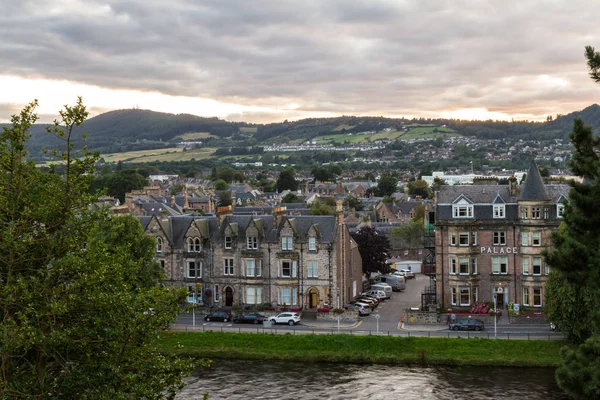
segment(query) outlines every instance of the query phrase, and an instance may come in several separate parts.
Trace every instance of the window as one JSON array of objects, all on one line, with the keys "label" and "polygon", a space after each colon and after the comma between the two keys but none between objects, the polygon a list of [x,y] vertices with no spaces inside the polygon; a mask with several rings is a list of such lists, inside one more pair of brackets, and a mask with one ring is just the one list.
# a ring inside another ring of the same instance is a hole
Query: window
[{"label": "window", "polygon": [[503,204],[501,205],[494,205],[493,208],[493,218],[505,218],[505,205]]},{"label": "window", "polygon": [[475,287],[473,293],[473,303],[475,303],[479,301],[478,294],[478,287]]},{"label": "window", "polygon": [[450,257],[450,269],[449,273],[452,274],[456,274],[457,272],[457,261],[455,257]]},{"label": "window", "polygon": [[525,220],[528,219],[528,209],[526,207],[522,207],[521,210],[521,219]]},{"label": "window", "polygon": [[408,250],[404,250],[404,256],[408,256],[409,251]]},{"label": "window", "polygon": [[160,260],[160,264],[163,271],[165,270],[165,260]]},{"label": "window", "polygon": [[258,247],[258,237],[254,236],[250,237],[247,237],[247,249],[257,249]]},{"label": "window", "polygon": [[199,238],[193,238],[189,237],[191,238],[187,238],[187,251],[190,252],[200,252],[201,250],[201,242]]},{"label": "window", "polygon": [[261,301],[262,295],[262,288],[260,287],[247,287],[246,290],[246,304],[260,304],[262,300]]},{"label": "window", "polygon": [[225,258],[223,259],[224,265],[224,275],[231,276],[235,275],[234,274],[234,259],[232,258]]},{"label": "window", "polygon": [[537,231],[538,232],[532,232],[532,246],[540,246],[541,244],[541,232]]},{"label": "window", "polygon": [[468,246],[469,244],[469,233],[467,232],[460,232],[459,235],[459,245],[462,246]]},{"label": "window", "polygon": [[317,250],[316,241],[316,237],[309,237],[309,251],[315,251]]},{"label": "window", "polygon": [[225,236],[224,241],[224,248],[227,249],[231,249],[232,247],[232,237],[230,236]]},{"label": "window", "polygon": [[564,205],[562,204],[557,204],[557,217],[559,218],[563,218],[564,212]]},{"label": "window", "polygon": [[219,285],[215,285],[214,292],[214,302],[218,302],[220,300],[220,296]]},{"label": "window", "polygon": [[523,300],[523,305],[528,306],[529,306],[529,288],[527,287],[523,287],[523,297],[522,302]]},{"label": "window", "polygon": [[279,298],[278,300],[279,304],[294,305],[298,304],[297,303],[297,288],[281,288],[279,292]]},{"label": "window", "polygon": [[550,271],[550,266],[546,263],[544,263],[545,275],[549,275]]},{"label": "window", "polygon": [[187,250],[188,252],[192,252],[194,251],[194,247],[193,238],[187,238]]},{"label": "window", "polygon": [[419,249],[418,252],[419,255],[422,255],[422,249]]},{"label": "window", "polygon": [[477,245],[477,233],[478,232],[474,231],[472,232],[471,233],[471,243],[473,246]]},{"label": "window", "polygon": [[508,266],[507,257],[503,256],[493,256],[492,259],[492,273],[495,274],[507,274],[508,270],[507,272]]},{"label": "window", "polygon": [[522,232],[522,246],[529,246],[529,233],[527,232]]},{"label": "window", "polygon": [[258,259],[246,259],[244,260],[245,266],[245,273],[247,277],[258,277],[262,275],[262,260]]},{"label": "window", "polygon": [[201,291],[199,291],[193,286],[188,286],[188,295],[187,299],[188,303],[202,303],[202,295]]},{"label": "window", "polygon": [[506,232],[502,231],[503,232],[493,232],[493,244],[496,245],[506,245]]},{"label": "window", "polygon": [[469,258],[460,258],[459,261],[459,271],[460,275],[468,275],[469,273]]},{"label": "window", "polygon": [[296,261],[284,260],[283,259],[280,263],[280,277],[287,278],[296,277],[297,275],[297,265]]},{"label": "window", "polygon": [[450,238],[450,245],[455,246],[457,245],[457,233],[455,231],[451,231],[449,232]]},{"label": "window", "polygon": [[540,257],[533,257],[532,262],[533,275],[535,276],[539,276],[541,275],[542,265],[542,258]]},{"label": "window", "polygon": [[522,267],[523,275],[529,275],[529,258],[527,257],[523,257],[522,260]]},{"label": "window", "polygon": [[162,246],[163,242],[161,237],[157,237],[156,240],[156,252],[158,253],[162,253]]},{"label": "window", "polygon": [[533,306],[536,307],[542,307],[542,289],[540,288],[534,288],[533,291]]},{"label": "window", "polygon": [[452,287],[452,293],[451,304],[454,305],[458,304],[458,288],[454,287]]},{"label": "window", "polygon": [[472,218],[473,216],[473,206],[471,205],[466,206],[462,205],[460,206],[453,206],[453,214],[454,218]]},{"label": "window", "polygon": [[470,289],[468,288],[460,288],[460,305],[462,306],[466,306],[470,305]]},{"label": "window", "polygon": [[549,219],[549,209],[548,207],[544,207],[544,219]]},{"label": "window", "polygon": [[282,250],[293,250],[293,245],[292,236],[282,236],[281,238]]},{"label": "window", "polygon": [[472,272],[473,275],[477,275],[478,273],[478,261],[477,257],[473,257],[471,260]]},{"label": "window", "polygon": [[318,278],[318,261],[316,260],[308,260],[307,263],[307,270],[308,268],[307,274],[308,278]]},{"label": "window", "polygon": [[532,207],[531,210],[531,219],[540,219],[541,217],[540,211],[540,207]]},{"label": "window", "polygon": [[201,278],[202,272],[202,263],[197,261],[187,261],[186,264],[186,277],[189,278]]}]

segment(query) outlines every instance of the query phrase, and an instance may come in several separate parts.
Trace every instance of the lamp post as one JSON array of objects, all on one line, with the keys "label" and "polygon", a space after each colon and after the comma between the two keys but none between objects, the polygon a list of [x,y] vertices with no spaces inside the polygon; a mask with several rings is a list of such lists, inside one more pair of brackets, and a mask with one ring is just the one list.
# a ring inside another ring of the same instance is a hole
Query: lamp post
[{"label": "lamp post", "polygon": [[494,296],[494,337],[497,338],[497,305],[496,307],[497,301],[497,294],[495,291]]},{"label": "lamp post", "polygon": [[338,311],[337,316],[338,334],[340,333],[340,315],[339,311],[340,307],[340,298],[339,287],[337,290],[337,305]]}]

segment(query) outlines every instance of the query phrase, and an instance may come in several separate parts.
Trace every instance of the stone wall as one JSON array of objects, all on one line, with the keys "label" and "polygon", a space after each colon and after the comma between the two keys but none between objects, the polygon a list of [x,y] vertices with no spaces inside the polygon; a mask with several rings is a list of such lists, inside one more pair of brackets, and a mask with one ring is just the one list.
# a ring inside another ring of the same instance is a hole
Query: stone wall
[{"label": "stone wall", "polygon": [[541,314],[539,315],[532,315],[528,316],[518,315],[509,315],[509,323],[512,324],[547,324],[548,322],[545,316]]},{"label": "stone wall", "polygon": [[337,314],[331,311],[327,312],[317,312],[317,320],[322,320],[337,321],[339,315],[340,319],[346,321],[356,321],[358,318],[358,312],[355,310],[346,310],[341,314]]},{"label": "stone wall", "polygon": [[437,312],[420,311],[414,311],[407,308],[404,313],[405,317],[404,318],[404,322],[420,324],[435,324],[439,323],[439,318]]}]

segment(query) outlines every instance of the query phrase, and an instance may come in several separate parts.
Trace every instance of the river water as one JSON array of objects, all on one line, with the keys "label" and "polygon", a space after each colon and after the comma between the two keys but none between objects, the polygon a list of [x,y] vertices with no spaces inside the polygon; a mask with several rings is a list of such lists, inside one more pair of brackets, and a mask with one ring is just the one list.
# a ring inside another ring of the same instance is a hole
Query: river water
[{"label": "river water", "polygon": [[403,399],[417,399],[421,400],[436,399],[568,399],[557,386],[554,379],[554,369],[543,368],[446,367],[415,367],[321,363],[301,363],[282,361],[226,360],[215,359],[211,368],[197,372],[189,379],[185,388],[177,395],[177,400],[200,399],[204,393],[208,392],[210,400],[225,399],[293,399],[297,400],[324,399],[384,399],[388,400]]}]

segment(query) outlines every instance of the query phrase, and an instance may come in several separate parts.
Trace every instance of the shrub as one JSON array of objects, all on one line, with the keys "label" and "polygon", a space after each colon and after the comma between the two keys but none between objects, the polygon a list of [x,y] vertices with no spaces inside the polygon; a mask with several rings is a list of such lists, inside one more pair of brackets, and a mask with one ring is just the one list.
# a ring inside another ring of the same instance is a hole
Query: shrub
[{"label": "shrub", "polygon": [[303,310],[299,307],[291,307],[289,310],[289,311],[294,312],[299,312]]},{"label": "shrub", "polygon": [[331,311],[335,314],[342,314],[346,311],[342,308],[335,308]]},{"label": "shrub", "polygon": [[473,314],[488,314],[490,310],[487,304],[482,302],[476,302],[472,307],[470,311]]},{"label": "shrub", "polygon": [[326,306],[323,307],[319,308],[318,307],[317,312],[328,312],[331,310]]}]

